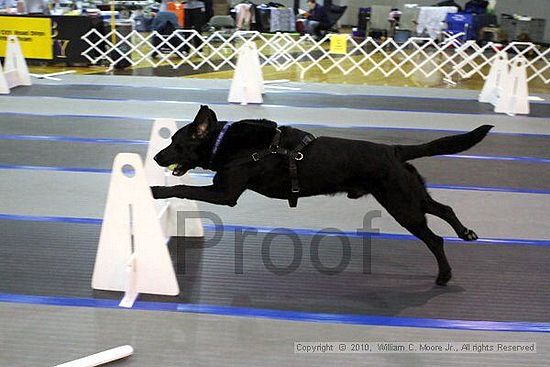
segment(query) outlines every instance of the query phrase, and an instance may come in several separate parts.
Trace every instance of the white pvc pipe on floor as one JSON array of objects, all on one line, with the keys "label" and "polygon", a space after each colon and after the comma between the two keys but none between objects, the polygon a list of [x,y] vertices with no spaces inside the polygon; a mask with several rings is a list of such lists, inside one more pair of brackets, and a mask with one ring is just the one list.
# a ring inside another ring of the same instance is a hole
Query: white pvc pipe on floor
[{"label": "white pvc pipe on floor", "polygon": [[120,359],[127,357],[133,354],[133,347],[129,345],[124,345],[104,351],[85,357],[75,360],[54,366],[55,367],[93,367],[98,366]]}]

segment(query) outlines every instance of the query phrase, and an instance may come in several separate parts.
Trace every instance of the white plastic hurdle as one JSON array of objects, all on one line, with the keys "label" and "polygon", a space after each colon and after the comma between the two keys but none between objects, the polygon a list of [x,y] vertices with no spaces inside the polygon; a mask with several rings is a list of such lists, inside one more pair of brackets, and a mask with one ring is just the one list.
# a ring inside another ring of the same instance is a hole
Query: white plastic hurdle
[{"label": "white plastic hurdle", "polygon": [[514,59],[510,68],[508,58],[505,52],[501,51],[496,57],[491,68],[478,99],[481,103],[490,103],[495,106],[494,111],[498,113],[505,113],[510,115],[521,114],[529,114],[530,110],[529,105],[529,99],[527,75],[526,71],[527,61],[524,57],[519,56]]},{"label": "white plastic hurdle", "polygon": [[498,101],[495,106],[495,112],[499,113],[514,114],[529,114],[530,110],[529,105],[529,96],[526,70],[527,60],[523,57],[517,57],[513,62],[508,74],[507,78],[505,78],[502,88],[502,93],[499,97]]},{"label": "white plastic hurdle", "polygon": [[150,185],[172,184],[175,179],[152,161],[152,157],[161,149],[167,145],[167,141],[177,128],[174,120],[160,119],[155,121],[152,131],[147,157],[147,163],[144,168],[139,155],[131,153],[120,153],[115,157],[97,253],[92,278],[92,289],[119,291],[126,293],[118,306],[128,308],[132,307],[139,294],[143,293],[174,296],[179,294],[179,287],[167,245],[170,236],[175,235],[193,237],[203,237],[203,229],[200,219],[190,219],[185,224],[185,233],[178,233],[177,222],[177,211],[198,211],[195,201],[172,199],[155,201],[150,190]]},{"label": "white plastic hurdle", "polygon": [[[161,150],[170,144],[171,140],[170,137],[178,130],[175,120],[171,119],[156,119],[152,128],[145,164],[145,171],[149,185],[154,186],[168,186],[180,184],[192,184],[191,176],[187,175],[180,177],[173,176],[166,168],[161,167],[155,163],[153,157]],[[198,207],[195,201],[178,199],[167,199],[165,200],[157,200],[157,207],[160,213],[160,220],[167,236],[198,237],[203,237],[204,235],[201,219],[186,219],[183,233],[177,225],[177,212],[194,212],[198,211]]]},{"label": "white plastic hurdle", "polygon": [[484,103],[490,103],[496,106],[499,96],[501,95],[504,82],[508,75],[508,57],[506,52],[499,52],[496,56],[493,64],[477,101]]},{"label": "white plastic hurdle", "polygon": [[228,97],[228,102],[233,103],[240,103],[243,105],[250,103],[256,103],[260,104],[264,101],[262,96],[265,92],[263,76],[257,47],[254,42],[248,41],[240,48],[237,62]]},{"label": "white plastic hurdle", "polygon": [[18,86],[28,86],[32,85],[30,76],[27,65],[18,40],[16,36],[8,36],[7,41],[5,62],[4,69],[0,62],[0,94],[9,94],[11,89]]},{"label": "white plastic hurdle", "polygon": [[[110,184],[93,274],[92,279],[92,288],[113,291],[124,291],[125,295],[118,306],[131,308],[140,293],[167,295],[179,295],[179,288],[167,245],[169,239],[165,235],[157,215],[156,206],[150,190],[140,156],[132,153],[119,153],[114,161]],[[125,174],[124,170],[133,171],[132,175]]]}]

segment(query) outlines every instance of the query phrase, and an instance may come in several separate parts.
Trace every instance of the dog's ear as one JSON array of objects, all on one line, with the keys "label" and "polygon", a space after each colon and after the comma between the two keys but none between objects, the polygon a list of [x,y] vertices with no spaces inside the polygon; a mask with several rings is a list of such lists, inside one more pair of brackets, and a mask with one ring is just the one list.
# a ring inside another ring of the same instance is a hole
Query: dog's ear
[{"label": "dog's ear", "polygon": [[218,121],[217,116],[215,112],[213,110],[209,109],[210,112],[211,122],[216,122]]},{"label": "dog's ear", "polygon": [[205,105],[201,105],[201,107],[194,120],[192,124],[193,130],[193,137],[196,138],[201,139],[207,136],[209,132],[210,128],[213,123],[217,121],[216,114]]}]

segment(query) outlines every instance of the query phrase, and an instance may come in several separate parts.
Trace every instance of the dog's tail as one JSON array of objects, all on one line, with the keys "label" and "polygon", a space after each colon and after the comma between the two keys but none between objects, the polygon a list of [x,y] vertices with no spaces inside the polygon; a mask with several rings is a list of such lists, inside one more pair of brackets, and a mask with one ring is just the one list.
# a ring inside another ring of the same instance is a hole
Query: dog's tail
[{"label": "dog's tail", "polygon": [[403,162],[419,158],[440,155],[455,154],[466,150],[474,146],[482,140],[494,126],[492,125],[483,125],[467,133],[449,136],[434,140],[426,144],[414,145],[395,145],[396,153],[399,159]]}]

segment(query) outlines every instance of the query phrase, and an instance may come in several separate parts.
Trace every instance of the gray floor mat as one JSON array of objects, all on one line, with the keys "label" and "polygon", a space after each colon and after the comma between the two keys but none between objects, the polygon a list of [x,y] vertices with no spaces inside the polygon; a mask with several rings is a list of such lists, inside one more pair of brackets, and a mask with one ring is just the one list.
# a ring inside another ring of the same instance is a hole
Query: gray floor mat
[{"label": "gray floor mat", "polygon": [[[495,161],[460,159],[434,158],[424,158],[413,162],[429,184],[448,185],[507,187],[543,190],[550,189],[550,171],[546,169],[545,164],[510,161]],[[19,165],[91,168],[110,169],[114,158],[117,153],[124,152],[138,153],[145,157],[147,145],[123,144],[87,144],[68,142],[31,141],[21,141],[7,140],[2,142],[2,156],[0,164],[9,165]]]},{"label": "gray floor mat", "polygon": [[[226,232],[218,244],[205,244],[198,240],[173,240],[170,246],[178,272],[181,291],[180,297],[141,296],[141,300],[210,304],[315,312],[344,313],[477,320],[549,322],[550,287],[548,283],[550,254],[544,246],[447,244],[446,249],[455,277],[447,288],[435,287],[433,283],[436,272],[435,261],[425,246],[418,241],[373,239],[369,257],[359,238],[349,238],[351,251],[348,264],[341,273],[330,275],[319,272],[319,267],[336,268],[342,258],[343,238],[325,237],[319,245],[319,262],[312,261],[310,255],[312,236],[297,235],[295,248],[287,236],[279,236],[267,247],[264,234],[250,235],[244,240],[241,252],[235,244],[235,232]],[[0,292],[9,293],[81,297],[118,298],[120,293],[91,291],[90,283],[100,227],[96,225],[31,222],[1,220],[0,227],[3,239],[0,249]],[[288,267],[295,260],[297,269],[285,275],[271,273],[265,265],[271,263],[280,269]],[[302,255],[294,258],[294,248],[301,249]],[[238,253],[242,253],[242,273],[236,270],[241,268]],[[212,238],[214,233],[206,232],[206,239]]]},{"label": "gray floor mat", "polygon": [[[492,105],[479,103],[471,100],[404,97],[378,96],[306,94],[302,93],[289,92],[285,93],[265,94],[263,103],[269,105],[277,105],[299,107],[321,107],[346,108],[372,110],[383,110],[429,112],[468,114],[494,114]],[[78,84],[71,85],[38,85],[16,88],[11,95],[16,96],[40,96],[89,99],[164,101],[181,101],[205,104],[227,104],[227,90],[179,90],[141,87],[109,86]],[[550,104],[544,104],[530,103],[530,117],[550,117]]]},{"label": "gray floor mat", "polygon": [[[153,119],[145,119],[71,116],[60,116],[13,114],[0,114],[0,135],[58,136],[88,138],[129,139],[148,140]],[[448,135],[456,134],[456,132],[435,131],[427,130],[358,127],[354,128],[318,127],[297,124],[298,128],[308,131],[317,136],[330,136],[370,141],[389,144],[419,144]],[[550,138],[546,136],[528,135],[490,134],[479,144],[464,154],[471,154],[525,157],[550,158]],[[178,122],[178,126],[183,126],[185,122]]]},{"label": "gray floor mat", "polygon": [[[550,333],[472,331],[399,327],[387,327],[303,322],[168,312],[121,310],[0,303],[0,317],[8,320],[0,331],[0,360],[4,366],[42,367],[55,365],[120,345],[131,344],[135,352],[130,358],[107,365],[121,367],[195,367],[290,366],[331,367],[338,365],[354,367],[367,365],[390,367],[419,367],[434,366],[457,367],[515,367],[519,366],[546,367],[549,357]],[[336,341],[381,343],[390,342],[436,342],[444,345],[448,342],[470,342],[478,346],[482,343],[512,343],[523,342],[536,343],[537,353],[444,353],[398,353],[294,354],[293,349],[294,343],[305,341]]]}]

